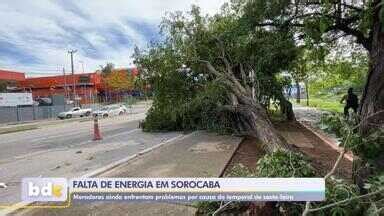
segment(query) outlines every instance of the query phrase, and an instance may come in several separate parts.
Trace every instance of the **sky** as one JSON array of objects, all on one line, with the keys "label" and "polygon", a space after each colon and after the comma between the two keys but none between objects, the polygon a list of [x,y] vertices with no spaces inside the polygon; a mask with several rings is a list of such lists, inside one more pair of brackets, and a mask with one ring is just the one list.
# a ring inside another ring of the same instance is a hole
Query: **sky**
[{"label": "sky", "polygon": [[74,55],[74,65],[76,73],[86,72],[92,72],[109,62],[114,63],[116,67],[132,67],[132,55],[134,47],[146,48],[149,42],[161,40],[158,25],[166,12],[179,10],[184,11],[189,10],[191,3],[201,6],[203,14],[215,14],[226,0],[0,0],[0,69],[6,69],[24,72],[29,76],[35,76],[52,75],[62,73],[63,66],[67,73],[71,71],[69,50],[78,50]]}]

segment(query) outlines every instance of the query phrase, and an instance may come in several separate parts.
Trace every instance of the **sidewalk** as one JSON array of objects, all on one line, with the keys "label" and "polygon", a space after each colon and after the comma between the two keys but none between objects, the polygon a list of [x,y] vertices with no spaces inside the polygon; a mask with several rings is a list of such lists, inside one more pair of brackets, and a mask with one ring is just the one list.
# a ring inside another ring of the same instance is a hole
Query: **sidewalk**
[{"label": "sidewalk", "polygon": [[[315,108],[307,107],[299,105],[295,105],[294,108],[295,115],[298,122],[284,123],[276,126],[288,143],[294,146],[309,157],[313,164],[312,165],[324,176],[333,166],[338,157],[341,150],[338,140],[334,134],[329,134],[321,130],[318,126],[322,115],[327,111],[322,111]],[[352,179],[352,165],[354,156],[349,151],[343,159],[338,170],[337,171],[336,176],[348,179]]]},{"label": "sidewalk", "polygon": [[305,122],[313,126],[320,122],[321,118],[321,116],[325,113],[327,113],[327,111],[323,111],[312,107],[302,106],[304,105],[295,104],[293,107],[293,111],[294,109],[295,116],[298,121]]},{"label": "sidewalk", "polygon": [[[198,131],[185,136],[178,140],[160,147],[146,154],[140,156],[124,164],[101,175],[100,177],[218,177],[222,172],[234,152],[240,143],[242,139],[238,137],[224,136],[219,136],[209,133]],[[93,203],[74,203],[69,209],[48,209],[19,212],[18,215],[103,215],[139,215],[194,215],[196,209],[188,205],[165,203],[129,203],[125,202],[117,203],[112,203],[97,202]]]},{"label": "sidewalk", "polygon": [[312,131],[329,142],[330,143],[337,149],[340,142],[338,138],[337,138],[335,134],[328,133],[324,131],[319,128],[319,124],[321,120],[322,115],[330,112],[320,110],[312,107],[308,107],[296,104],[295,106],[294,104],[294,112],[297,120],[303,124],[303,126]]}]

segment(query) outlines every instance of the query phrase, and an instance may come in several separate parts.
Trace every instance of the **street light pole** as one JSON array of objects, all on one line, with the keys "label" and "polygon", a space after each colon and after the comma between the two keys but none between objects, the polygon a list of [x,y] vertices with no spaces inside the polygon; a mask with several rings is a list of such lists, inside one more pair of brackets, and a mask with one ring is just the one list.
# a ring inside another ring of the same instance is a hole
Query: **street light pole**
[{"label": "street light pole", "polygon": [[73,88],[73,99],[75,102],[76,98],[76,86],[74,74],[74,67],[73,58],[73,54],[77,52],[77,50],[71,50],[67,52],[71,55],[71,70],[72,74]]}]

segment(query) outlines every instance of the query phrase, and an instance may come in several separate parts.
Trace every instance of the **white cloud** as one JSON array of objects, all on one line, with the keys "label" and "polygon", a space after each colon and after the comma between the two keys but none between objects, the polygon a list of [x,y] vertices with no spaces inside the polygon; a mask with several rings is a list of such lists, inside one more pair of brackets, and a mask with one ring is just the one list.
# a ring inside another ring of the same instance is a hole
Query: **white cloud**
[{"label": "white cloud", "polygon": [[129,0],[40,0],[27,1],[23,0],[0,0],[0,68],[5,68],[24,71],[30,71],[42,73],[55,73],[63,67],[69,70],[70,64],[68,49],[75,49],[79,51],[75,56],[76,70],[81,71],[80,61],[84,62],[87,71],[92,71],[99,68],[99,65],[112,62],[119,66],[129,66],[134,45],[145,46],[149,41],[147,34],[157,34],[149,31],[153,31],[167,11],[188,10],[191,4],[199,5],[204,13],[214,14],[225,1],[221,0],[139,0],[135,1]]}]

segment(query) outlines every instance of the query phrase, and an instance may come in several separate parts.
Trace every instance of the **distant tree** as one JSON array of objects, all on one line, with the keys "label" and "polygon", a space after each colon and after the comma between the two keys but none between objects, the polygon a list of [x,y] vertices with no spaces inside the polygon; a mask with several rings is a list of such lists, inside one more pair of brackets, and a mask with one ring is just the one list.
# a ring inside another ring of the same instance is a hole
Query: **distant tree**
[{"label": "distant tree", "polygon": [[367,74],[366,72],[368,69],[368,58],[364,52],[359,52],[355,53],[351,56],[345,57],[337,52],[333,54],[328,56],[327,56],[324,62],[317,64],[313,65],[312,69],[312,73],[310,75],[310,88],[313,93],[323,93],[332,92],[338,94],[343,93],[344,95],[348,88],[353,87],[359,95],[363,91]]},{"label": "distant tree", "polygon": [[111,89],[112,90],[122,91],[131,90],[134,88],[134,77],[126,70],[113,70],[106,73],[103,79],[103,81],[107,87]]},{"label": "distant tree", "polygon": [[316,61],[318,60],[316,55],[313,51],[306,48],[306,47],[302,46],[299,50],[298,55],[293,64],[292,63],[292,68],[290,71],[290,73],[295,83],[297,95],[296,93],[296,99],[297,103],[301,102],[301,91],[300,83],[304,83],[305,87],[307,102],[307,105],[309,105],[309,84],[308,82],[310,77],[313,73],[314,66]]},{"label": "distant tree", "polygon": [[100,64],[101,70],[101,72],[103,76],[107,76],[109,74],[113,71],[115,67],[113,63],[107,63],[105,66],[101,65]]},{"label": "distant tree", "polygon": [[1,80],[0,81],[0,92],[6,92],[7,90],[7,83],[8,85],[7,81]]}]

